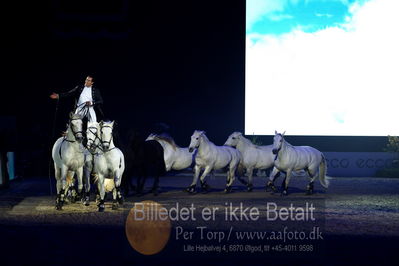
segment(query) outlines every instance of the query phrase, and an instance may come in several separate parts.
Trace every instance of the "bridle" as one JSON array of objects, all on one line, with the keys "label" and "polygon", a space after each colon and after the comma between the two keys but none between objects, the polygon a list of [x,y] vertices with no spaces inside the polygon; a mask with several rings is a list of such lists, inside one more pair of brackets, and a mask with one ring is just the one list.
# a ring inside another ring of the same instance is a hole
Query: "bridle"
[{"label": "bridle", "polygon": [[82,130],[80,131],[75,131],[74,129],[74,125],[70,122],[76,120],[81,120],[81,118],[70,118],[69,122],[69,126],[68,126],[72,132],[74,137],[75,137],[75,140],[68,140],[67,137],[67,135],[64,140],[70,142],[75,142],[77,137],[77,134],[81,133],[83,136],[83,132]]},{"label": "bridle", "polygon": [[278,157],[279,151],[281,150],[283,143],[284,139],[282,135],[279,133],[278,135],[282,136],[281,137],[280,141],[281,143],[280,147],[277,149],[276,155],[274,161],[276,161]]},{"label": "bridle", "polygon": [[[111,137],[109,141],[102,140],[102,138],[100,138],[100,141],[102,145],[103,148],[104,144],[104,143],[110,145],[113,139],[113,134],[111,134]],[[100,130],[101,132],[101,137],[103,134],[103,128],[110,128],[112,133],[113,130],[113,126],[103,125]],[[111,150],[116,148],[117,147],[113,147],[113,148],[106,151],[107,152]],[[103,152],[104,152],[104,150],[100,148]]]},{"label": "bridle", "polygon": [[75,140],[70,140],[68,139],[68,135],[65,136],[62,141],[59,150],[59,154],[61,159],[62,159],[62,155],[61,151],[64,141],[70,142],[71,143],[75,143],[77,138],[76,136],[79,132],[80,133],[83,135],[83,131],[75,131],[74,128],[73,123],[70,122],[76,120],[81,120],[81,118],[73,118],[71,117],[68,124],[68,130],[70,129],[72,132],[75,139]]},{"label": "bridle", "polygon": [[[89,143],[89,141],[93,141],[92,142],[96,147],[97,148],[101,149],[102,151],[102,147],[100,145],[96,144],[96,142],[97,138],[100,142],[101,144],[101,140],[98,136],[98,128],[96,127],[90,126],[92,127],[88,127],[87,129],[90,133],[94,135],[94,139],[92,138],[87,138],[87,143]],[[87,146],[87,150],[88,148],[89,152],[93,154],[90,150],[88,144]],[[87,134],[86,135],[87,137]]]}]

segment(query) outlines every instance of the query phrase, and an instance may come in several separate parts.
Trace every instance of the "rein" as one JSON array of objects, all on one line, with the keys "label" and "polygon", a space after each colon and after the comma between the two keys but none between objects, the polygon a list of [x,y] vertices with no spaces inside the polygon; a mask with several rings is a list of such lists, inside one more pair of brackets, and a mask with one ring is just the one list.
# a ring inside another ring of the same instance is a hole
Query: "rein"
[{"label": "rein", "polygon": [[85,102],[81,104],[76,106],[77,111],[79,109],[78,113],[83,112],[81,113],[82,117],[86,117],[87,116],[90,122],[91,118],[91,116],[89,110],[90,106],[86,106],[86,103]]},{"label": "rein", "polygon": [[[96,143],[97,138],[101,143],[101,139],[98,136],[98,132],[97,134],[98,128],[96,127],[88,127],[89,132],[93,134],[95,136],[94,139],[90,138],[87,138],[87,141],[91,140],[96,149],[98,149],[102,150],[102,149],[101,145],[97,144]],[[99,153],[97,152],[92,152],[90,148],[86,144],[86,148],[88,152],[89,151],[91,155],[96,155]],[[95,132],[94,130],[95,128]]]}]

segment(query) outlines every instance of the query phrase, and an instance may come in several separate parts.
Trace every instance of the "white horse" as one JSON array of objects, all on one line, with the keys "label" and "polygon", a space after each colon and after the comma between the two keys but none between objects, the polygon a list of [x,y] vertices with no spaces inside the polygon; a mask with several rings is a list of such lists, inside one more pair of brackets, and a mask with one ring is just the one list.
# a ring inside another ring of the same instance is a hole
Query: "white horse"
[{"label": "white horse", "polygon": [[287,195],[288,185],[293,171],[305,170],[308,174],[310,178],[310,181],[307,187],[307,194],[309,195],[313,193],[313,185],[316,178],[318,175],[321,185],[327,189],[329,184],[329,179],[326,175],[327,168],[326,164],[326,160],[323,154],[315,148],[307,146],[293,146],[284,140],[284,133],[280,134],[275,131],[273,146],[273,154],[275,154],[274,168],[267,186],[268,187],[272,188],[273,191],[277,191],[273,184],[275,175],[280,171],[286,172],[286,176],[282,185],[283,188],[282,195]]},{"label": "white horse", "polygon": [[209,187],[205,181],[205,177],[214,169],[222,169],[228,166],[227,181],[225,192],[227,193],[231,191],[233,182],[235,178],[235,172],[241,160],[241,155],[239,151],[229,146],[217,146],[210,141],[205,134],[205,132],[196,130],[191,137],[191,141],[189,147],[189,151],[192,152],[196,147],[198,150],[195,159],[194,176],[192,184],[187,188],[187,192],[194,193],[198,178],[202,169],[204,169],[200,179],[202,189],[206,191]]},{"label": "white horse", "polygon": [[264,146],[260,146],[253,144],[250,140],[246,138],[239,132],[233,132],[228,138],[224,145],[232,146],[239,150],[242,156],[242,161],[241,166],[245,167],[248,177],[247,191],[252,191],[253,185],[253,169],[264,170],[274,166],[274,159],[275,157],[272,152],[273,146],[271,145]]},{"label": "white horse", "polygon": [[189,148],[182,148],[178,146],[172,138],[167,136],[154,134],[150,134],[146,140],[155,140],[160,143],[164,150],[164,159],[165,163],[166,171],[175,170],[182,170],[188,168],[192,165],[193,159],[193,154],[189,150]]},{"label": "white horse", "polygon": [[102,151],[100,136],[99,136],[100,126],[98,122],[88,122],[87,125],[86,135],[87,141],[87,145],[86,143],[87,148],[85,152],[84,175],[84,182],[85,192],[82,198],[84,205],[89,206],[90,188],[91,188],[90,183],[90,177],[93,172],[94,166],[94,159],[95,155]]},{"label": "white horse", "polygon": [[80,195],[83,187],[82,176],[83,176],[84,154],[84,148],[82,144],[83,137],[82,126],[82,120],[79,115],[71,113],[66,134],[65,136],[58,139],[53,146],[52,151],[52,156],[54,163],[55,173],[55,177],[57,181],[57,190],[56,209],[61,210],[64,203],[68,188],[67,183],[67,178],[72,181],[76,172],[79,193]]},{"label": "white horse", "polygon": [[105,207],[104,203],[105,193],[105,178],[112,179],[115,186],[113,186],[113,200],[112,209],[117,209],[119,205],[123,203],[122,194],[121,196],[120,187],[122,177],[125,167],[124,156],[120,149],[116,148],[113,141],[113,134],[112,134],[114,122],[106,122],[100,121],[100,137],[102,148],[102,152],[95,155],[94,162],[94,171],[98,178],[97,183],[98,190],[100,195],[99,208],[100,212],[104,211]]}]

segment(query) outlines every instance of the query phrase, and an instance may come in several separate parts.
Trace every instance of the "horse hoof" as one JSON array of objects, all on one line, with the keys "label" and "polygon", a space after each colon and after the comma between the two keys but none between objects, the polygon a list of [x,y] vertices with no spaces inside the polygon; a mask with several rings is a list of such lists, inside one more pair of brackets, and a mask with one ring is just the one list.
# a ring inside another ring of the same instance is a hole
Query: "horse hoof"
[{"label": "horse hoof", "polygon": [[201,183],[201,188],[203,193],[207,193],[210,189],[210,187],[207,183],[203,183],[202,185]]},{"label": "horse hoof", "polygon": [[281,196],[287,196],[288,194],[287,190],[283,190],[281,193]]},{"label": "horse hoof", "polygon": [[307,190],[306,193],[306,195],[312,195],[313,193],[313,191],[311,190]]},{"label": "horse hoof", "polygon": [[63,201],[59,199],[58,200],[57,198],[56,203],[55,209],[58,210],[62,210],[63,204],[64,206],[65,201]]},{"label": "horse hoof", "polygon": [[120,205],[116,202],[112,204],[112,210],[118,210],[119,206]]},{"label": "horse hoof", "polygon": [[99,205],[98,210],[100,212],[104,212],[105,208],[105,206],[103,205]]},{"label": "horse hoof", "polygon": [[195,194],[196,193],[195,186],[189,186],[188,188],[187,186],[186,192],[187,192],[191,194]]},{"label": "horse hoof", "polygon": [[123,205],[124,201],[123,197],[121,197],[117,199],[119,205]]},{"label": "horse hoof", "polygon": [[248,185],[247,188],[247,192],[252,192],[253,190],[253,185]]},{"label": "horse hoof", "polygon": [[248,182],[245,180],[241,178],[238,178],[239,181],[244,185],[248,186]]},{"label": "horse hoof", "polygon": [[90,201],[88,196],[84,197],[86,198],[82,198],[82,201],[85,206],[89,206],[90,205]]},{"label": "horse hoof", "polygon": [[232,187],[230,186],[229,186],[225,188],[224,193],[226,193],[226,194],[231,192],[232,191]]},{"label": "horse hoof", "polygon": [[270,189],[272,192],[276,192],[277,190],[273,183],[269,181],[266,185],[266,191],[268,191]]}]

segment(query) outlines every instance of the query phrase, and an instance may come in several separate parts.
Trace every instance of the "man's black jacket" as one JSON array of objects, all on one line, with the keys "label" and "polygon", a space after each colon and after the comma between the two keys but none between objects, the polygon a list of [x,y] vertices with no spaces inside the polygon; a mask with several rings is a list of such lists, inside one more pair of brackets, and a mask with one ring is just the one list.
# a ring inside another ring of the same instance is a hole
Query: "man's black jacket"
[{"label": "man's black jacket", "polygon": [[[92,95],[93,103],[96,113],[101,115],[103,118],[104,116],[101,106],[103,102],[103,100],[100,91],[94,86],[92,86]],[[59,98],[72,97],[76,98],[75,99],[75,104],[74,108],[76,108],[80,96],[84,88],[84,86],[83,85],[79,85],[67,92],[63,93],[59,93]]]}]

